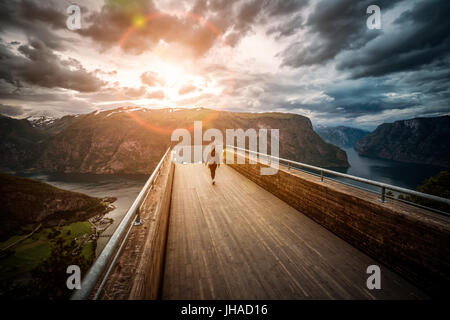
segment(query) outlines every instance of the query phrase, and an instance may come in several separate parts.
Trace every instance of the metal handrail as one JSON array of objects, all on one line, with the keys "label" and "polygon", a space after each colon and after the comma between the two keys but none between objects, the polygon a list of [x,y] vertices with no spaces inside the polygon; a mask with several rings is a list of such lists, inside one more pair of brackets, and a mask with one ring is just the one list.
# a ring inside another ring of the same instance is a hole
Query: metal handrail
[{"label": "metal handrail", "polygon": [[[450,213],[445,212],[431,207],[429,207],[403,199],[399,198],[395,198],[395,196],[387,194],[386,193],[386,198],[387,198],[405,203],[409,205],[428,210],[429,211],[443,215],[450,216]],[[373,189],[372,189],[358,185],[343,181],[344,180],[339,180],[332,178],[329,176],[327,176],[326,179],[332,181],[351,187],[355,188],[374,194],[378,194],[378,192]],[[291,167],[299,171],[312,175],[317,176],[321,177],[319,176],[321,175],[296,167]]]},{"label": "metal handrail", "polygon": [[[130,232],[134,222],[140,222],[140,215],[139,213],[141,204],[148,193],[158,175],[164,161],[170,150],[169,147],[158,164],[135,200],[131,206],[99,256],[91,267],[81,283],[81,289],[79,289],[72,295],[71,300],[85,300],[89,298],[96,285],[104,273],[106,268],[109,266],[96,293],[93,300],[97,299],[113,267]],[[115,251],[116,253],[112,261],[111,260]],[[117,252],[116,252],[116,248],[121,244]]]},{"label": "metal handrail", "polygon": [[280,162],[288,163],[290,169],[290,165],[294,165],[313,170],[320,172],[321,176],[321,181],[323,181],[324,173],[330,174],[336,176],[345,178],[367,184],[379,187],[381,188],[380,199],[381,202],[385,202],[386,196],[386,190],[390,190],[419,197],[430,200],[450,205],[450,199],[448,199],[428,194],[388,184],[376,181],[354,176],[310,165],[282,158],[276,157],[266,154],[237,147],[237,146],[226,145],[227,148],[231,148],[237,150],[239,150],[268,158],[276,159]]}]

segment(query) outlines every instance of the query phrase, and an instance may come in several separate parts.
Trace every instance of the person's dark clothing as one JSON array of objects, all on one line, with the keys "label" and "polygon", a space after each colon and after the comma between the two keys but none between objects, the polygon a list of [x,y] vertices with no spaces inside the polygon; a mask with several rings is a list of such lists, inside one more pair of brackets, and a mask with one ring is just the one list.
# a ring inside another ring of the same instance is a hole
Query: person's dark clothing
[{"label": "person's dark clothing", "polygon": [[215,173],[217,166],[217,164],[215,163],[211,163],[213,164],[208,164],[208,168],[210,169],[210,172],[212,180],[216,179],[215,178]]}]

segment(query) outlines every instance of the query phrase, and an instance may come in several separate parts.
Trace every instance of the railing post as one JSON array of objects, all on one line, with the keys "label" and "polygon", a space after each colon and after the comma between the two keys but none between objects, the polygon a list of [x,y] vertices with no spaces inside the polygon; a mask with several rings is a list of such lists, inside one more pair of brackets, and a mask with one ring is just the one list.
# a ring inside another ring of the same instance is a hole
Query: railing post
[{"label": "railing post", "polygon": [[140,207],[141,206],[137,207],[136,212],[137,213],[136,218],[133,224],[135,226],[139,226],[143,224],[143,220],[140,217]]},{"label": "railing post", "polygon": [[386,189],[385,187],[381,187],[381,189],[380,202],[385,203],[386,201]]},{"label": "railing post", "polygon": [[325,181],[324,180],[324,174],[322,169],[321,171],[321,182]]},{"label": "railing post", "polygon": [[289,163],[288,163],[288,170],[289,172],[291,168],[291,164]]}]

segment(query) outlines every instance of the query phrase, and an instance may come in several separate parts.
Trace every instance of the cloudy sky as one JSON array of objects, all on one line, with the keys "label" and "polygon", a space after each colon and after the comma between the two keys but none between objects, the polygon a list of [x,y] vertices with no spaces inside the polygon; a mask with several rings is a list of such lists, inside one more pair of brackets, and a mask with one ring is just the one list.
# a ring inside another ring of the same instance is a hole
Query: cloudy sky
[{"label": "cloudy sky", "polygon": [[[63,115],[133,105],[155,108],[166,107],[203,107],[223,110],[256,112],[273,111],[298,113],[310,117],[315,125],[347,125],[371,129],[380,123],[421,116],[436,116],[450,113],[450,1],[444,0],[224,0],[134,0],[88,1],[84,0],[18,1],[0,1],[0,113],[19,118],[35,115]],[[367,6],[375,4],[381,8],[382,30],[367,29]],[[72,3],[81,7],[81,29],[70,31],[67,26],[67,9]]]}]

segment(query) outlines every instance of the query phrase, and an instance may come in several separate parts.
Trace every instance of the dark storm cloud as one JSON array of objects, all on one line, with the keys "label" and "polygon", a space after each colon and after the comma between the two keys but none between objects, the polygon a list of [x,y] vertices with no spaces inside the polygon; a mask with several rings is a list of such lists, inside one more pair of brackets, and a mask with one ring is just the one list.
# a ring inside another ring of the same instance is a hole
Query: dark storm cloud
[{"label": "dark storm cloud", "polygon": [[269,0],[264,2],[265,4],[267,15],[271,17],[274,16],[279,16],[288,15],[298,11],[304,8],[309,2],[309,0]]},{"label": "dark storm cloud", "polygon": [[[289,112],[295,111],[297,109],[308,110],[317,114],[322,118],[329,120],[339,118],[344,118],[350,121],[362,116],[373,115],[378,115],[390,110],[405,110],[422,105],[427,102],[430,97],[418,92],[411,92],[409,84],[399,85],[394,80],[384,79],[369,79],[347,80],[330,84],[324,87],[323,93],[327,98],[317,102],[304,102],[300,99],[291,101],[280,101],[279,97],[284,96],[290,92],[301,92],[310,90],[307,85],[297,84],[295,90],[292,85],[288,87],[279,85],[278,87],[271,85],[270,97],[263,96],[265,100],[261,103],[273,103],[278,104],[279,108]],[[430,101],[436,101],[433,96]],[[276,100],[269,100],[275,96]],[[275,92],[271,89],[276,87]]]},{"label": "dark storm cloud", "polygon": [[361,50],[346,54],[337,65],[338,70],[347,70],[351,72],[353,78],[374,77],[381,76],[396,72],[417,70],[423,66],[438,69],[443,66],[439,64],[448,62],[450,49],[450,1],[429,0],[417,3],[415,7],[403,13],[395,22],[395,29]]},{"label": "dark storm cloud", "polygon": [[13,117],[18,116],[19,116],[25,113],[24,109],[20,106],[12,106],[8,105],[0,104],[0,114]]},{"label": "dark storm cloud", "polygon": [[[282,65],[297,68],[324,66],[330,61],[334,62],[339,75],[344,74],[348,80],[332,83],[321,89],[331,100],[312,104],[307,104],[296,101],[286,103],[280,101],[281,108],[288,110],[303,109],[321,114],[325,117],[335,118],[356,119],[363,116],[388,116],[393,114],[418,116],[450,112],[450,32],[450,1],[436,0],[411,2],[405,1],[356,1],[345,0],[327,1],[323,0],[318,2],[303,24],[292,19],[268,29],[267,34],[274,35],[279,38],[293,35],[301,28],[304,34],[300,41],[293,43],[279,55],[282,59]],[[366,9],[371,4],[378,4],[382,11],[382,17],[396,7],[401,15],[384,30],[369,30],[366,26]]]},{"label": "dark storm cloud", "polygon": [[43,2],[39,2],[28,0],[23,0],[19,1],[0,1],[0,32],[6,31],[25,34],[29,38],[36,38],[43,42],[49,47],[53,49],[63,50],[66,46],[66,41],[63,37],[59,36],[54,32],[65,27],[65,21],[67,18],[64,13],[65,7],[61,7],[61,2],[55,2],[51,1]]},{"label": "dark storm cloud", "polygon": [[[290,17],[303,9],[309,2],[309,0],[267,0],[263,1],[259,0],[254,0],[252,1],[241,1],[236,5],[237,9],[235,11],[238,13],[233,18],[229,19],[231,23],[227,26],[234,31],[227,38],[227,43],[233,46],[239,42],[239,40],[245,36],[257,26],[280,20],[282,21],[288,19],[288,23],[282,23],[268,31],[268,34],[275,33],[279,33],[284,36],[292,34],[300,27],[302,21],[297,18],[291,19]],[[233,16],[228,13],[224,16],[228,17]]]},{"label": "dark storm cloud", "polygon": [[295,34],[303,25],[303,19],[300,14],[290,19],[288,22],[279,24],[275,26],[268,29],[266,33],[267,35],[276,34],[278,38],[290,36]]},{"label": "dark storm cloud", "polygon": [[256,0],[255,0],[244,3],[242,5],[237,16],[236,22],[236,29],[240,32],[244,32],[244,33],[250,30],[251,26],[260,12],[261,8],[260,1]]},{"label": "dark storm cloud", "polygon": [[90,92],[98,90],[106,83],[96,77],[94,73],[87,72],[76,59],[63,60],[58,56],[43,42],[34,39],[29,45],[22,45],[17,49],[22,55],[17,55],[13,53],[2,43],[0,43],[0,60],[2,60],[0,67],[0,78],[20,89],[24,84],[34,85],[49,88],[62,88],[85,92]]},{"label": "dark storm cloud", "polygon": [[[133,0],[118,6],[112,1],[107,1],[100,11],[91,13],[86,19],[89,26],[78,31],[80,35],[90,38],[98,43],[105,49],[121,44],[123,49],[129,53],[140,54],[151,49],[162,39],[169,44],[173,43],[180,44],[191,49],[195,57],[201,57],[217,42],[219,37],[228,32],[226,41],[228,45],[234,46],[256,26],[266,22],[273,18],[280,18],[293,14],[306,6],[308,0],[248,0],[243,1],[215,0],[208,1],[200,0],[194,2],[189,12],[179,15],[161,13],[152,1],[141,1]],[[128,34],[126,38],[124,36],[130,28],[137,17],[144,17],[149,15],[153,17],[146,20],[145,24]],[[209,25],[203,25],[198,19],[208,19]]]},{"label": "dark storm cloud", "polygon": [[12,94],[11,85],[6,83],[4,80],[0,80],[0,98],[3,105],[9,105],[13,106],[20,105],[26,106],[19,109],[23,111],[23,113],[10,116],[23,118],[27,116],[40,115],[44,115],[61,116],[67,114],[82,113],[92,109],[92,104],[85,100],[71,94],[68,94],[66,90],[60,89],[53,89],[38,87],[31,88],[27,87],[22,88],[19,92],[13,93]]},{"label": "dark storm cloud", "polygon": [[[402,14],[394,23],[394,27],[388,31],[369,30],[366,26],[366,9],[373,2],[368,0],[358,1],[347,0],[327,1],[323,0],[318,2],[314,10],[302,26],[307,30],[306,40],[294,43],[281,53],[284,65],[296,68],[298,67],[325,63],[336,58],[337,69],[343,71],[351,71],[351,78],[377,77],[401,71],[418,70],[422,66],[448,59],[450,47],[450,18],[450,1],[435,0],[419,1],[413,7]],[[292,20],[268,30],[268,34],[290,35],[301,26],[296,20]],[[401,0],[387,1],[377,1],[384,15]]]},{"label": "dark storm cloud", "polygon": [[34,22],[38,21],[43,22],[49,25],[54,28],[60,29],[66,27],[66,22],[67,16],[61,11],[57,11],[50,1],[46,4],[41,2],[38,4],[32,1],[20,1],[19,8],[20,16],[29,21]]},{"label": "dark storm cloud", "polygon": [[0,79],[0,99],[8,100],[27,101],[32,101],[37,103],[51,101],[67,101],[67,93],[57,89],[52,89],[37,87],[30,88],[29,86],[21,87],[19,91],[16,86],[11,84],[7,82],[3,79]]},{"label": "dark storm cloud", "polygon": [[[369,114],[378,114],[384,110],[395,109],[406,109],[417,105],[421,103],[419,96],[411,95],[407,87],[399,87],[385,80],[383,81],[372,79],[367,79],[363,80],[348,80],[328,86],[325,90],[326,94],[334,100],[329,103],[330,108],[327,112],[336,116],[343,116],[351,118]],[[399,98],[395,98],[395,96],[391,96],[392,92],[398,94]],[[407,94],[403,98],[402,94]]]},{"label": "dark storm cloud", "polygon": [[[307,31],[307,37],[301,41],[291,44],[286,50],[281,53],[283,60],[283,65],[293,67],[297,67],[318,64],[323,64],[334,58],[343,50],[354,50],[362,47],[375,38],[379,36],[382,32],[375,30],[369,30],[366,26],[366,10],[369,5],[373,4],[373,0],[362,0],[358,1],[350,0],[345,0],[327,1],[323,0],[318,2],[304,25]],[[376,2],[383,10],[387,10],[395,6],[400,0],[380,0]],[[288,29],[283,32],[289,34]],[[294,28],[298,26],[293,25]]]},{"label": "dark storm cloud", "polygon": [[419,72],[416,72],[405,74],[402,79],[403,83],[411,87],[415,87],[422,92],[431,94],[436,93],[448,91],[450,87],[450,65],[443,66],[434,68],[428,68]]},{"label": "dark storm cloud", "polygon": [[[410,92],[411,84],[407,83],[399,85],[397,79],[362,79],[341,81],[318,87],[312,84],[292,81],[286,82],[280,81],[276,76],[268,74],[241,75],[235,79],[235,87],[234,94],[244,97],[243,103],[250,101],[257,101],[259,106],[255,107],[245,105],[241,106],[243,110],[262,111],[271,111],[276,110],[286,112],[300,112],[309,111],[323,119],[345,119],[349,122],[359,117],[369,115],[377,115],[390,110],[406,110],[431,101],[437,102],[436,97]],[[306,97],[316,94],[320,90],[324,90],[321,98],[316,101],[312,101]],[[347,124],[358,125],[354,123],[345,123]]]},{"label": "dark storm cloud", "polygon": [[[110,1],[105,3],[100,12],[93,12],[86,20],[89,24],[89,26],[78,31],[80,35],[90,38],[106,48],[113,47],[121,45],[122,49],[130,53],[136,54],[140,54],[150,49],[161,40],[171,43],[177,43],[191,48],[195,56],[201,56],[212,46],[218,36],[209,29],[200,25],[196,19],[189,16],[184,16],[178,17],[174,15],[164,14],[158,11],[151,1],[135,1],[126,2],[123,6],[118,6]],[[130,33],[128,37],[123,38],[136,19],[145,17],[151,14],[154,14],[151,19],[147,19],[145,23],[134,31]]]},{"label": "dark storm cloud", "polygon": [[[130,35],[121,48],[128,53],[139,54],[151,50],[164,39],[164,44],[188,57],[201,58],[215,45],[223,43],[220,35],[226,35],[226,43],[234,48],[245,37],[255,33],[276,39],[273,43],[288,49],[280,53],[281,65],[291,69],[270,70],[249,65],[241,70],[229,70],[227,64],[205,65],[212,57],[197,62],[206,80],[213,80],[224,88],[232,87],[232,93],[226,98],[213,94],[205,94],[192,84],[180,89],[180,104],[214,107],[223,106],[242,111],[281,111],[313,114],[323,119],[343,118],[351,121],[363,116],[381,119],[378,115],[407,114],[407,110],[417,110],[417,116],[450,112],[450,59],[449,55],[450,1],[364,0],[199,0],[174,2],[169,8],[176,10],[186,10],[193,16],[164,14],[149,21]],[[157,74],[150,71],[141,74],[142,87],[132,88],[106,84],[99,78],[117,75],[116,71],[98,70],[89,73],[83,66],[85,52],[88,62],[96,61],[90,48],[110,49],[118,47],[123,36],[136,19],[150,13],[160,13],[158,4],[167,5],[167,1],[133,0],[104,0],[89,6],[93,10],[89,12],[82,7],[82,29],[74,32],[65,31],[66,8],[70,1],[21,0],[17,1],[0,1],[0,36],[5,39],[0,44],[0,112],[30,112],[22,109],[12,109],[15,104],[43,110],[52,109],[70,113],[92,110],[92,104],[105,105],[105,101],[131,101],[135,99],[165,99],[165,93],[157,88],[165,83]],[[372,3],[381,7],[383,17],[394,12],[398,19],[383,30],[368,30],[366,26],[366,9]],[[80,61],[70,58],[62,58],[59,53],[64,50],[64,56],[70,55],[69,46],[75,49]],[[208,20],[217,30],[212,30],[195,19],[194,15]],[[109,57],[118,53],[112,50],[105,53],[105,64]],[[69,36],[78,43],[70,43],[65,36]],[[186,94],[196,90],[195,96]],[[324,72],[324,65],[331,73]]]}]

